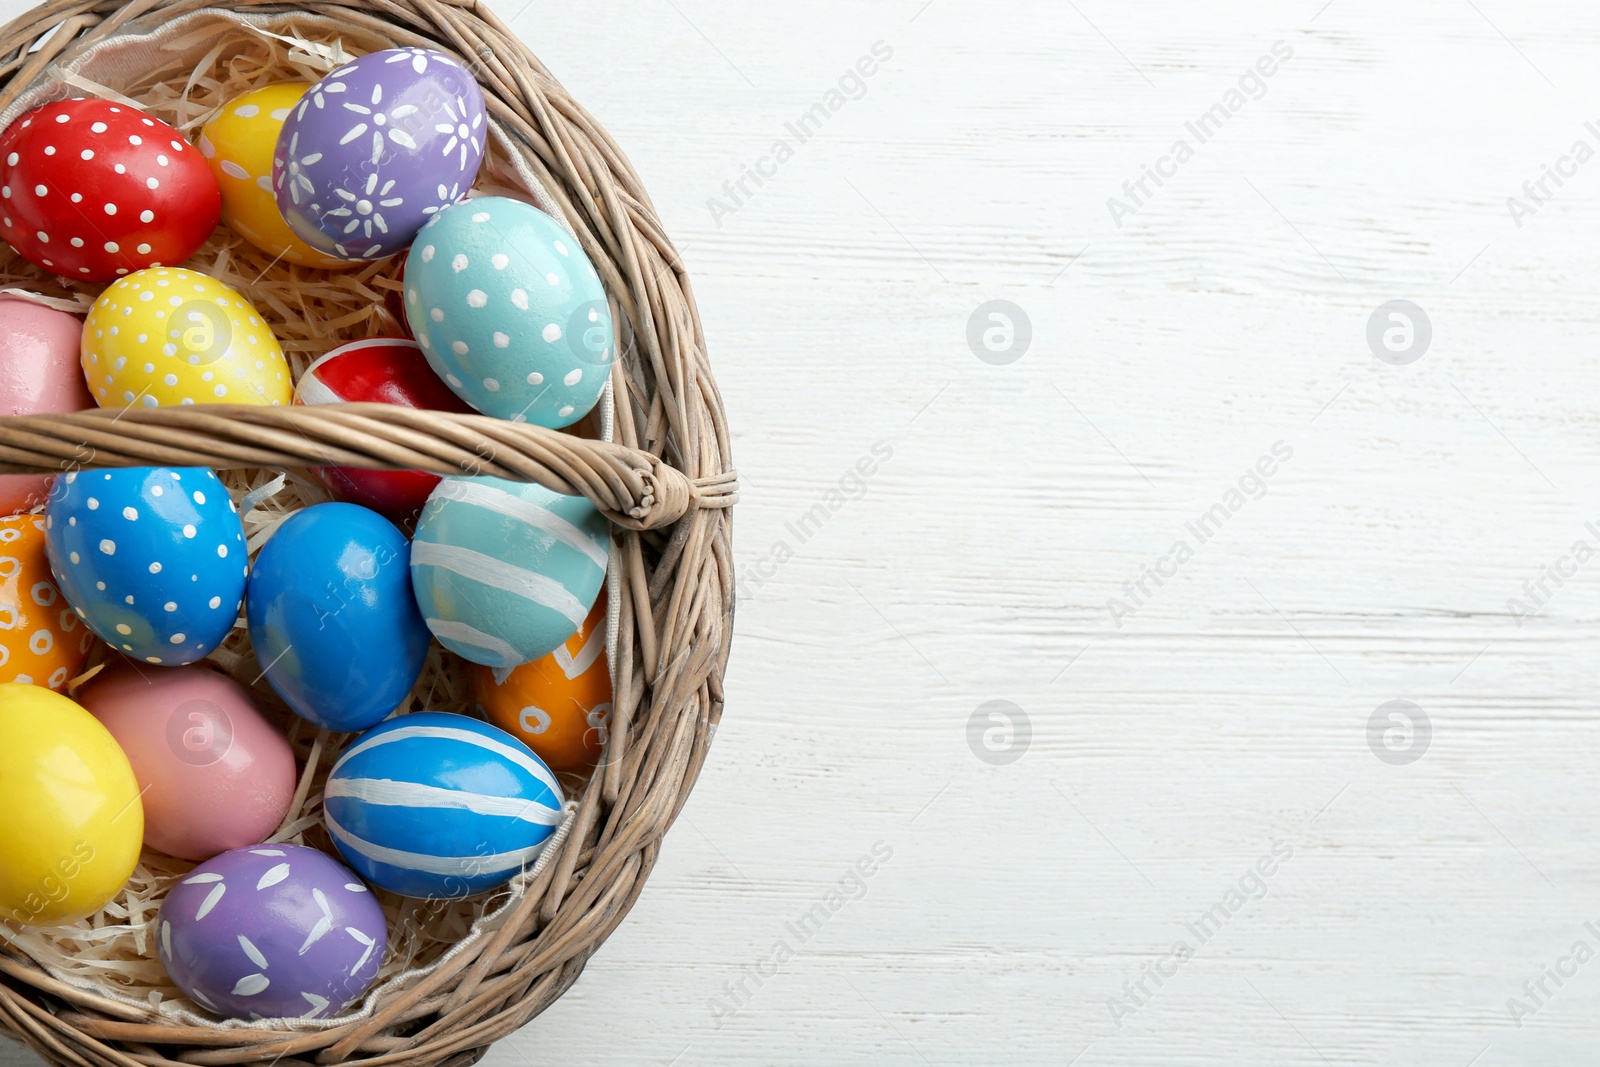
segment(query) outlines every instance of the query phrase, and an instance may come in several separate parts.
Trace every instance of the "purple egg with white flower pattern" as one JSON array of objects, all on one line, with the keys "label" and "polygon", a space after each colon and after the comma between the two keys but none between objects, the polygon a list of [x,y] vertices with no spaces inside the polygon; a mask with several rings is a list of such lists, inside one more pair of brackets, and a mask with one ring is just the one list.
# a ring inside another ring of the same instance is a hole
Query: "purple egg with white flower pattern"
[{"label": "purple egg with white flower pattern", "polygon": [[408,47],[373,52],[331,72],[307,92],[282,126],[274,155],[272,183],[277,205],[291,229],[309,245],[329,255],[349,260],[377,260],[405,250],[428,218],[465,195],[474,182],[484,154],[488,123],[481,89],[465,66],[440,51]]},{"label": "purple egg with white flower pattern", "polygon": [[219,1015],[243,1019],[317,1019],[335,1015],[366,992],[380,969],[388,943],[385,916],[373,894],[354,873],[317,849],[289,844],[264,844],[229,850],[196,867],[167,893],[157,920],[157,956],[177,986],[193,1001]]}]

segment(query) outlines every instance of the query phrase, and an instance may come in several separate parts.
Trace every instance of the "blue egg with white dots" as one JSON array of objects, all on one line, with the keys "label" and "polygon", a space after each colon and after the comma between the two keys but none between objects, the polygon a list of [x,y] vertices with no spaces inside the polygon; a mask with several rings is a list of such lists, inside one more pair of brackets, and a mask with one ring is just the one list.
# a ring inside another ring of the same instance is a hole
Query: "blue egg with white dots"
[{"label": "blue egg with white dots", "polygon": [[433,369],[457,395],[483,414],[557,429],[579,421],[597,404],[608,377],[614,350],[614,330],[605,290],[593,265],[578,243],[555,219],[532,205],[504,197],[482,197],[462,201],[440,211],[423,227],[410,249],[405,268],[405,307],[410,328]]},{"label": "blue egg with white dots", "polygon": [[242,522],[234,504],[215,472],[207,468],[143,467],[69,473],[56,479],[45,508],[48,559],[61,592],[90,629],[113,648],[136,660],[169,667],[202,660],[226,638],[238,616],[249,568]]}]

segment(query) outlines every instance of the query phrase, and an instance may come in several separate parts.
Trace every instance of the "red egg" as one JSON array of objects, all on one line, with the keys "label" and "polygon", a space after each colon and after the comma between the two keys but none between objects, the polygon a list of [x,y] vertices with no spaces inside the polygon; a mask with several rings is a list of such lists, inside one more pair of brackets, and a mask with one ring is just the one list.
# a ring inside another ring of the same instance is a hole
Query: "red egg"
[{"label": "red egg", "polygon": [[[343,345],[320,358],[309,367],[296,386],[295,403],[381,402],[414,408],[473,413],[433,372],[416,342],[401,338],[372,338]],[[323,482],[340,498],[375,510],[398,522],[415,517],[439,481],[439,476],[419,471],[377,471],[339,467],[325,467],[316,469]]]},{"label": "red egg", "polygon": [[0,135],[0,236],[28,260],[61,276],[102,282],[149,266],[179,264],[195,252],[217,225],[221,207],[221,193],[206,161],[174,128],[133,108],[103,100],[81,98],[43,105],[24,114]]}]

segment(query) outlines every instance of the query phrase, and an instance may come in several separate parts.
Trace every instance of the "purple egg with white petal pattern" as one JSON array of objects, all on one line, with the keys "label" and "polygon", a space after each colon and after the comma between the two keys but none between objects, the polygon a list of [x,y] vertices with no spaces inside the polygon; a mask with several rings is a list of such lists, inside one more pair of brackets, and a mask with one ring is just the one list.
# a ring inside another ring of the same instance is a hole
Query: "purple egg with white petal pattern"
[{"label": "purple egg with white petal pattern", "polygon": [[365,993],[377,974],[388,944],[385,917],[373,894],[354,873],[317,849],[289,844],[264,844],[229,850],[196,867],[167,893],[157,920],[157,956],[177,986],[192,1000],[218,1015],[243,1019],[311,1019],[332,1017]]},{"label": "purple egg with white petal pattern", "polygon": [[371,53],[337,69],[311,87],[284,123],[274,153],[272,183],[277,205],[291,229],[309,245],[329,255],[349,260],[377,260],[405,250],[430,216],[464,196],[474,182],[485,151],[488,123],[481,89],[465,66],[442,52],[417,48],[397,48]]}]

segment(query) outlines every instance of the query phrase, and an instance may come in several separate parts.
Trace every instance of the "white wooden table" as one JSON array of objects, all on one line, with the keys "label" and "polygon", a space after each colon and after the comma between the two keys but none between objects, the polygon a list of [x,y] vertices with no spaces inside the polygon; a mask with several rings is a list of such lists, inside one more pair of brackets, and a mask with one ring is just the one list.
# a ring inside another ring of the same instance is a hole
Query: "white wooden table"
[{"label": "white wooden table", "polygon": [[[1600,1051],[1600,627],[1600,453],[1596,442],[1600,152],[1600,12],[1572,0],[1531,7],[1493,0],[1115,4],[1104,0],[831,0],[792,6],[701,0],[522,5],[494,4],[630,153],[693,271],[747,491],[736,522],[742,591],[726,718],[704,773],[639,904],[566,998],[486,1058],[493,1067],[553,1064],[1591,1065]],[[1383,320],[1367,341],[1375,310],[1410,300],[1427,319]],[[1009,322],[972,316],[991,300],[1016,305]],[[1017,711],[968,727],[995,700]]]}]

